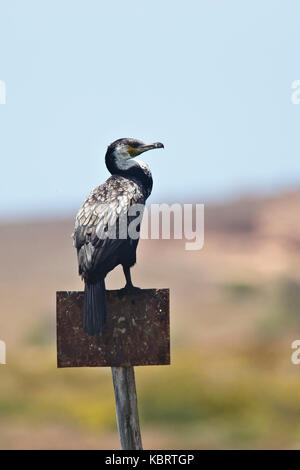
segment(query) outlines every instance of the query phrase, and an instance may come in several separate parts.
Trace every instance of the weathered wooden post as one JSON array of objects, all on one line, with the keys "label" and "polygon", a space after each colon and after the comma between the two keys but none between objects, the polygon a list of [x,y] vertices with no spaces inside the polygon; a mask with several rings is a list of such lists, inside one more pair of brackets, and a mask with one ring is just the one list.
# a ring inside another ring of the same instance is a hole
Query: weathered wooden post
[{"label": "weathered wooden post", "polygon": [[131,293],[122,294],[122,291],[107,291],[108,317],[105,332],[98,336],[89,336],[82,329],[83,292],[57,292],[57,355],[58,367],[91,367],[104,366],[112,368],[112,373],[116,404],[117,421],[122,450],[142,450],[142,442],[139,424],[136,389],[133,366],[142,365],[163,365],[170,364],[169,300],[169,289],[145,289]]},{"label": "weathered wooden post", "polygon": [[142,450],[142,442],[139,421],[136,390],[134,372],[134,368],[130,366],[128,367],[112,367],[112,372],[115,396],[117,420],[120,439],[122,449]]}]

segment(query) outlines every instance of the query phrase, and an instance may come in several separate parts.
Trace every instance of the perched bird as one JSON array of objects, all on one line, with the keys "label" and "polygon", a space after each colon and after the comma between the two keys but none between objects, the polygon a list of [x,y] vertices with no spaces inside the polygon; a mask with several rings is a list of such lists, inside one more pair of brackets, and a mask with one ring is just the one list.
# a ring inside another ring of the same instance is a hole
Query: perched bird
[{"label": "perched bird", "polygon": [[[77,250],[79,272],[85,283],[85,288],[83,314],[83,327],[86,333],[93,335],[99,334],[103,331],[107,315],[105,287],[105,276],[118,265],[122,265],[126,281],[125,289],[138,289],[133,286],[131,279],[130,268],[136,263],[136,251],[139,239],[139,222],[136,226],[137,236],[131,237],[128,233],[124,234],[124,220],[127,228],[134,218],[130,213],[130,208],[137,203],[143,207],[152,190],[153,181],[150,169],[145,163],[134,158],[147,150],[164,148],[163,143],[145,144],[139,140],[128,138],[123,138],[117,140],[108,146],[105,158],[106,166],[112,176],[92,191],[81,207],[76,217],[74,235],[74,244]],[[122,231],[120,228],[122,220],[123,224]]]}]

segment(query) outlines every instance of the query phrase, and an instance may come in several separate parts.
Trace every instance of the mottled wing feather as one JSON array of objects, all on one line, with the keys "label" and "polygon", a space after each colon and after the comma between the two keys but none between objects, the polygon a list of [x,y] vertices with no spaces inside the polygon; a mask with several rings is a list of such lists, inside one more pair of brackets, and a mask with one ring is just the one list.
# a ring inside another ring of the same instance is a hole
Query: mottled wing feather
[{"label": "mottled wing feather", "polygon": [[103,232],[114,228],[123,214],[126,214],[129,208],[133,204],[144,204],[145,198],[139,185],[132,180],[119,176],[112,176],[103,184],[99,186],[92,191],[79,210],[75,221],[74,240],[74,244],[77,249],[79,269],[79,273],[83,275],[91,274],[103,264],[108,257],[115,253],[126,240],[122,239],[100,238]]}]

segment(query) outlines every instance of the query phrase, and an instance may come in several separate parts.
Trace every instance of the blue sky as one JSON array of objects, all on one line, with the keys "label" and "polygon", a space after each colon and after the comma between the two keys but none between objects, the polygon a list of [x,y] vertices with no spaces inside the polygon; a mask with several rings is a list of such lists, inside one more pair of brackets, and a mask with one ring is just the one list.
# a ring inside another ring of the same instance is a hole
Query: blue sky
[{"label": "blue sky", "polygon": [[6,81],[7,103],[0,106],[0,127],[1,183],[0,216],[33,214],[62,213],[76,209],[90,190],[109,176],[104,164],[104,154],[108,143],[120,137],[136,137],[147,141],[163,141],[166,150],[147,154],[143,157],[152,168],[154,179],[153,200],[162,201],[170,196],[178,201],[192,199],[201,202],[237,193],[267,191],[300,184],[300,106],[291,104],[291,83],[300,78],[300,1],[212,0],[150,0],[86,1],[54,0],[14,0],[0,3],[0,80]]}]

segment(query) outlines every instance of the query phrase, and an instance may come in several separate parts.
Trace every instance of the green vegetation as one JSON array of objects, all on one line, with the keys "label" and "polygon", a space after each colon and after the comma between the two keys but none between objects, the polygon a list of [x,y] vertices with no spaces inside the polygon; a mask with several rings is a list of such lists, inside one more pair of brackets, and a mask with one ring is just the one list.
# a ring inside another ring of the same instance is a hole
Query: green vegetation
[{"label": "green vegetation", "polygon": [[[160,437],[161,447],[212,448],[299,448],[300,430],[300,369],[290,363],[291,341],[300,336],[300,285],[293,279],[280,279],[274,283],[263,285],[259,288],[244,282],[238,281],[221,288],[219,301],[222,306],[223,322],[227,318],[224,312],[231,311],[237,299],[238,311],[230,320],[233,326],[241,312],[245,320],[250,311],[262,312],[246,324],[242,342],[217,341],[205,345],[194,343],[179,342],[172,349],[172,366],[136,368],[136,375],[141,419],[143,431],[154,430]],[[18,426],[24,425],[30,433],[30,427],[58,425],[92,434],[116,432],[115,409],[110,369],[56,369],[55,345],[53,334],[53,325],[42,323],[37,327],[27,329],[22,348],[9,355],[7,366],[1,367],[0,396],[0,422]],[[190,344],[185,349],[181,344]],[[228,291],[234,295],[228,298]]]},{"label": "green vegetation", "polygon": [[261,290],[260,286],[251,283],[241,282],[231,282],[233,283],[228,283],[224,285],[223,286],[224,291],[230,294],[231,297],[236,300],[248,298],[248,297],[258,295],[261,291]]},{"label": "green vegetation", "polygon": [[[269,363],[268,350],[262,351],[254,358],[252,349],[244,349],[224,355],[224,352],[199,357],[197,350],[185,351],[177,351],[173,358],[174,367],[136,368],[142,426],[146,428],[176,432],[179,439],[193,430],[193,436],[188,437],[195,447],[204,447],[245,448],[282,445],[287,446],[297,441],[300,430],[299,420],[300,416],[300,382],[297,375],[293,376],[277,371],[282,358],[289,360],[289,351],[278,351],[267,370],[264,366],[264,362]],[[53,355],[41,358],[37,350],[27,355],[14,358],[2,374],[0,389],[0,419],[35,425],[43,422],[67,424],[90,431],[110,431],[115,429],[115,414],[112,385],[109,370],[101,372],[97,369],[93,370],[55,370]],[[211,434],[213,428],[213,435],[207,443],[207,433]]]}]

